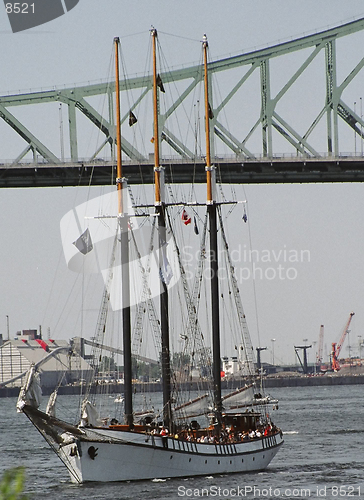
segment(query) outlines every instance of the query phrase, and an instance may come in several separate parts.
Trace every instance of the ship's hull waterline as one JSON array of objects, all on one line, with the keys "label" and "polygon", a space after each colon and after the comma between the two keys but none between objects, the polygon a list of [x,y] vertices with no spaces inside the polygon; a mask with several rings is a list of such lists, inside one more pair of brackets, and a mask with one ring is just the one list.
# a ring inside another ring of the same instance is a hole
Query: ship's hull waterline
[{"label": "ship's hull waterline", "polygon": [[137,480],[160,478],[169,478],[186,477],[226,473],[250,472],[264,470],[275,456],[283,442],[283,438],[281,433],[245,442],[222,444],[208,444],[184,441],[170,437],[166,438],[138,433],[118,431],[111,431],[107,429],[85,429],[85,435],[71,443],[61,446],[58,452],[59,456],[68,468],[72,481],[78,483],[93,481],[102,482]]}]

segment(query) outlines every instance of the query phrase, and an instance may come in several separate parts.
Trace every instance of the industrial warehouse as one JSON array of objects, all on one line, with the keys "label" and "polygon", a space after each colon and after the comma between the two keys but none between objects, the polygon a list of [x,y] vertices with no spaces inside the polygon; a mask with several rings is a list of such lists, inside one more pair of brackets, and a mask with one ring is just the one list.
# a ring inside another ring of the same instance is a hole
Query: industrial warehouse
[{"label": "industrial warehouse", "polygon": [[[75,346],[71,350],[71,344],[65,340],[43,340],[36,330],[22,330],[14,340],[0,341],[0,386],[15,387],[21,387],[27,372],[33,363],[38,369],[40,377],[40,384],[43,389],[55,387],[57,385],[65,385],[72,384],[86,378],[91,370],[90,366],[86,360],[81,356],[81,351]],[[63,380],[59,380],[61,372],[62,374]]]}]

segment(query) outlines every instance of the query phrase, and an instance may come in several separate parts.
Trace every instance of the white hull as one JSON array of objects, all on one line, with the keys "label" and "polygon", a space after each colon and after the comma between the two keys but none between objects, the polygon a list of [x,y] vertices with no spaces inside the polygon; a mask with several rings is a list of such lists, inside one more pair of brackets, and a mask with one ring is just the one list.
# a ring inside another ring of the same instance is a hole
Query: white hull
[{"label": "white hull", "polygon": [[273,458],[283,443],[282,435],[278,434],[246,442],[226,444],[207,444],[187,442],[169,437],[166,441],[168,448],[163,446],[162,437],[124,431],[115,431],[107,429],[84,429],[85,435],[77,439],[72,443],[61,446],[58,452],[59,456],[68,468],[73,482],[81,483],[89,481],[103,482],[196,476],[209,474],[247,472],[257,471],[265,469]]}]

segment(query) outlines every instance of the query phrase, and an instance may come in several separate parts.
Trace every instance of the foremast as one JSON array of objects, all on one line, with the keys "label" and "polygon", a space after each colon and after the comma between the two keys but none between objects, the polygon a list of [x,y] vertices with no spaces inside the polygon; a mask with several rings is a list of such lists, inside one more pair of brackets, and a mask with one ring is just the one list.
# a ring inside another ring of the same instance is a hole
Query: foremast
[{"label": "foremast", "polygon": [[[157,30],[153,28],[151,31],[153,50],[153,103],[154,125],[154,165],[155,187],[155,209],[158,219],[159,247],[159,263],[163,262],[162,252],[166,250],[166,226],[164,188],[164,169],[160,165],[159,145],[158,110],[158,80],[156,54]],[[160,272],[160,307],[161,329],[161,340],[162,350],[161,354],[162,374],[163,404],[163,422],[165,426],[169,428],[172,424],[171,405],[171,380],[170,357],[169,324],[168,291],[167,285],[163,276]]]},{"label": "foremast", "polygon": [[121,127],[119,72],[119,47],[120,41],[118,37],[114,38],[115,51],[116,119],[117,124],[116,129],[117,163],[117,177],[116,181],[118,196],[118,221],[120,232],[121,267],[122,279],[122,319],[124,364],[124,402],[125,422],[129,427],[133,427],[132,376],[131,337],[130,293],[129,260],[128,225],[129,225],[129,219],[126,202],[127,184],[126,179],[122,177]]},{"label": "foremast", "polygon": [[215,168],[211,163],[210,124],[211,108],[209,102],[209,87],[207,58],[208,48],[208,42],[205,34],[202,43],[203,49],[204,71],[205,120],[206,144],[206,165],[207,197],[207,211],[209,219],[210,249],[211,308],[212,334],[213,376],[214,407],[218,421],[220,420],[222,408],[221,385],[221,373],[220,332],[219,295],[218,270],[218,256],[217,233],[217,208],[215,196]]}]

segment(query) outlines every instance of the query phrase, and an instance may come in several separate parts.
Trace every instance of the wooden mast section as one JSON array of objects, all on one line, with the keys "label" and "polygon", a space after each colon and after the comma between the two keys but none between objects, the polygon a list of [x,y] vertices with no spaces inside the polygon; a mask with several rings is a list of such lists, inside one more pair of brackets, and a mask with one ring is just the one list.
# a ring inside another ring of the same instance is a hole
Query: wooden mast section
[{"label": "wooden mast section", "polygon": [[154,133],[153,137],[154,143],[154,168],[155,190],[155,205],[157,206],[162,203],[161,199],[160,172],[161,172],[159,162],[159,134],[158,111],[158,97],[157,74],[156,47],[157,34],[157,30],[153,28],[151,31],[153,46],[153,106],[154,128]]},{"label": "wooden mast section", "polygon": [[220,342],[220,325],[219,302],[218,263],[217,224],[217,209],[215,197],[215,167],[211,165],[210,130],[210,120],[211,110],[209,102],[209,88],[207,54],[208,50],[208,42],[205,34],[202,41],[203,47],[204,71],[205,117],[206,147],[206,165],[207,197],[207,210],[209,218],[210,250],[211,310],[212,329],[213,365],[214,403],[217,419],[220,420],[222,408],[221,387],[221,365]]},{"label": "wooden mast section", "polygon": [[126,203],[127,198],[126,194],[127,184],[126,179],[122,177],[121,127],[119,71],[119,49],[120,41],[118,37],[114,37],[115,51],[116,119],[117,173],[117,177],[116,181],[118,196],[118,222],[120,230],[120,236],[122,288],[122,317],[123,339],[124,363],[124,401],[125,423],[131,427],[133,427],[132,378],[131,339],[130,293],[129,260],[128,225],[129,219]]},{"label": "wooden mast section", "polygon": [[116,135],[117,157],[117,179],[116,179],[118,195],[118,215],[123,215],[122,182],[122,163],[121,140],[121,122],[120,99],[120,86],[119,63],[119,47],[120,41],[119,37],[114,37],[115,55],[115,82],[116,104]]},{"label": "wooden mast section", "polygon": [[[151,31],[153,46],[153,101],[154,123],[154,164],[155,186],[155,210],[158,217],[159,249],[159,262],[162,266],[163,258],[162,251],[166,252],[166,227],[164,189],[164,169],[160,165],[159,140],[158,117],[158,89],[156,52],[157,30],[153,28]],[[170,428],[172,424],[171,405],[171,380],[170,357],[169,324],[168,288],[162,273],[160,271],[160,307],[162,356],[161,358],[162,368],[163,411],[163,421],[165,426]]]},{"label": "wooden mast section", "polygon": [[210,135],[210,122],[209,124],[210,116],[209,93],[208,68],[207,59],[208,43],[207,38],[205,33],[203,39],[203,48],[204,70],[204,87],[205,109],[205,123],[206,145],[206,169],[207,191],[207,204],[209,205],[213,203],[212,182],[211,154]]}]

